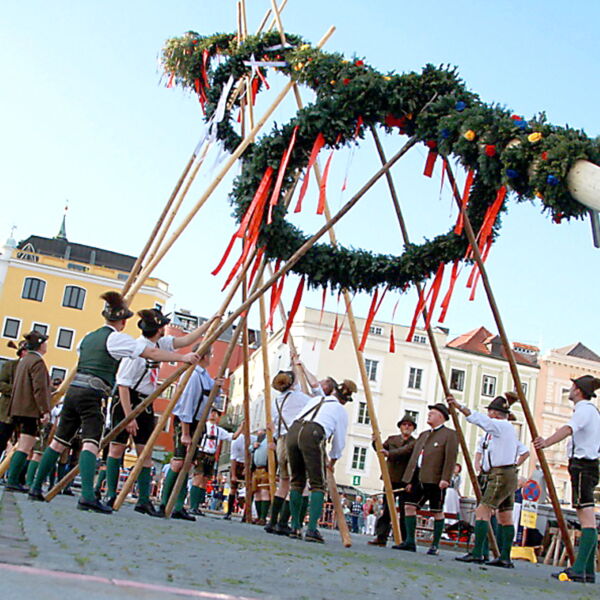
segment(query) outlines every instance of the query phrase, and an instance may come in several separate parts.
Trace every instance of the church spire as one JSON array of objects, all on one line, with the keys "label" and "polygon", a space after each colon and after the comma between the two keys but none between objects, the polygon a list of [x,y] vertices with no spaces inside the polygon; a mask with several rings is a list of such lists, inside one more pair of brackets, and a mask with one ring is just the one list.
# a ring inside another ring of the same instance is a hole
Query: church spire
[{"label": "church spire", "polygon": [[60,229],[55,239],[67,240],[66,229],[66,215],[68,208],[68,201],[67,199],[67,203],[65,206],[64,212]]}]

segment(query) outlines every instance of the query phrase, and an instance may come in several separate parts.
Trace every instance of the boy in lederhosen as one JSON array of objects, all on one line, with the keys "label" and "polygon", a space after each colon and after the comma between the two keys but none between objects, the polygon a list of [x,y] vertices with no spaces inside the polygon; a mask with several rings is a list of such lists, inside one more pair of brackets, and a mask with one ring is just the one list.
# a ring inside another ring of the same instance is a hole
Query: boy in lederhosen
[{"label": "boy in lederhosen", "polygon": [[0,457],[6,448],[9,441],[13,435],[15,427],[10,417],[9,413],[14,377],[18,363],[27,353],[27,342],[23,340],[17,345],[11,341],[7,344],[9,348],[16,349],[17,359],[5,361],[1,366],[0,371]]},{"label": "boy in lederhosen", "polygon": [[[350,380],[345,380],[342,384],[336,386],[332,395],[312,398],[296,416],[288,431],[287,438],[288,459],[291,473],[290,507],[292,515],[292,532],[289,537],[302,538],[300,517],[303,491],[307,478],[310,486],[309,515],[308,527],[304,539],[311,542],[325,543],[317,527],[318,521],[321,516],[327,482],[326,468],[333,470],[336,462],[341,456],[345,445],[348,417],[344,405],[352,400],[352,394],[356,392],[356,384]],[[333,440],[329,460],[327,460],[325,446],[328,439]]]}]

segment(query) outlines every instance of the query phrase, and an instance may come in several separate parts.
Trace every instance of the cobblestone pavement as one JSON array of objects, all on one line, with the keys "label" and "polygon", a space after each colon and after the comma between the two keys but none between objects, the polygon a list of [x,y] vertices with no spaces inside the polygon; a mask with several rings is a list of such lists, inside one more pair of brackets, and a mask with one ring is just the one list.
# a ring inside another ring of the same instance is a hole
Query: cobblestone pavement
[{"label": "cobblestone pavement", "polygon": [[232,599],[236,598],[331,599],[395,598],[473,600],[517,598],[598,600],[600,585],[560,583],[550,579],[551,567],[520,562],[513,571],[460,564],[454,561],[455,553],[444,549],[438,557],[427,557],[422,550],[416,554],[367,546],[365,536],[353,536],[353,548],[344,549],[336,532],[325,531],[326,544],[322,546],[266,534],[262,528],[214,517],[199,518],[196,523],[156,519],[135,513],[131,505],[124,505],[118,513],[108,516],[76,511],[76,498],[59,496],[49,504],[30,502],[25,496],[6,492],[0,499],[0,565],[2,598],[30,598],[37,591],[44,600],[139,598],[151,600],[190,597]]}]

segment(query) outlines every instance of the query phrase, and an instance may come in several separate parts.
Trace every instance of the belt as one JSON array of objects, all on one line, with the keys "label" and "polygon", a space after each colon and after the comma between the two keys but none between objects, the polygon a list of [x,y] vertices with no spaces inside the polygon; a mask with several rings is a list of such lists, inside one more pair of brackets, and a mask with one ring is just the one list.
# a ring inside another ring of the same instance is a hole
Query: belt
[{"label": "belt", "polygon": [[515,469],[516,467],[516,465],[515,464],[511,464],[509,465],[495,466],[490,468],[490,471],[486,472],[487,473],[488,473],[496,469],[504,470]]},{"label": "belt", "polygon": [[325,430],[323,426],[319,423],[313,421],[307,420],[309,421],[301,420],[297,420],[296,422],[300,423],[301,427],[303,427],[308,424],[317,426],[323,433],[325,436]]},{"label": "belt", "polygon": [[576,457],[572,457],[568,460],[570,461],[574,461],[581,462],[581,463],[593,465],[598,463],[600,459],[596,458],[595,459],[583,458]]},{"label": "belt", "polygon": [[75,387],[87,388],[103,392],[107,397],[112,393],[112,388],[100,378],[91,374],[77,373],[76,374],[71,385]]}]

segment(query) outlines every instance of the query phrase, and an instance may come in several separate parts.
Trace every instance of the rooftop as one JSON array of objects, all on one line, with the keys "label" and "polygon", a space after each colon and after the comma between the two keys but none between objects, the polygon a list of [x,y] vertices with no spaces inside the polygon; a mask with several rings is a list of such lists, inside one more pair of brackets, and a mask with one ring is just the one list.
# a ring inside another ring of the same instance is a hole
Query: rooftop
[{"label": "rooftop", "polygon": [[576,343],[560,348],[554,350],[554,352],[568,356],[579,358],[595,362],[600,362],[600,356],[591,350],[580,342],[576,342]]}]

